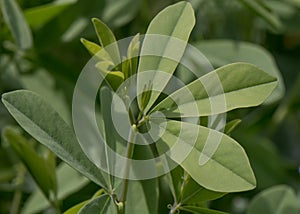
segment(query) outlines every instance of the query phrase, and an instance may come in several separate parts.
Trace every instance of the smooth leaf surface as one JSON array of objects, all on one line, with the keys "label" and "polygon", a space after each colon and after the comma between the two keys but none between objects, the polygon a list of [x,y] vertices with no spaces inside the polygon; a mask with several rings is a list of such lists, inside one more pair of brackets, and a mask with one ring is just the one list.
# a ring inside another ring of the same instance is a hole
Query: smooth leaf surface
[{"label": "smooth leaf surface", "polygon": [[[224,65],[236,62],[247,62],[255,65],[271,75],[277,78],[278,82],[277,86],[265,103],[271,103],[277,101],[283,97],[285,92],[285,88],[282,76],[277,65],[273,56],[267,50],[262,47],[255,44],[250,43],[241,41],[237,42],[229,40],[206,40],[208,41],[199,42],[194,45],[208,58],[208,59],[213,65],[218,66],[224,66]],[[227,50],[225,51],[218,51],[220,50]]]},{"label": "smooth leaf surface", "polygon": [[151,112],[157,111],[161,111],[168,117],[192,117],[205,116],[223,113],[238,108],[256,106],[262,103],[271,93],[277,84],[276,78],[266,73],[257,67],[253,65],[245,63],[235,63],[216,69],[216,70],[205,75],[176,91],[152,109]]},{"label": "smooth leaf surface", "polygon": [[[141,110],[143,105],[146,113],[158,97],[170,78],[170,76],[163,78],[159,75],[161,72],[165,72],[169,74],[172,74],[177,66],[184,52],[191,32],[195,23],[194,11],[190,3],[183,1],[170,6],[161,11],[151,22],[147,30],[141,49],[141,56],[138,68],[138,72],[151,71],[158,71],[151,74],[152,77],[145,78],[141,75],[138,75],[137,84],[137,90],[138,94],[142,93],[146,85],[148,85],[150,79],[153,84],[152,90],[154,89],[147,104],[142,104],[140,95],[138,99],[139,106]],[[163,35],[165,37],[159,37],[159,35]],[[151,55],[153,56],[146,56]]]},{"label": "smooth leaf surface", "polygon": [[22,161],[38,185],[41,189],[43,193],[50,201],[55,201],[57,193],[56,178],[55,169],[54,172],[52,168],[47,161],[38,155],[27,140],[22,135],[12,128],[6,128],[4,131],[4,136],[18,156]]},{"label": "smooth leaf surface", "polygon": [[[160,123],[153,119],[153,123],[156,123],[163,128],[165,126],[161,141],[157,143],[157,147],[160,153],[163,153],[167,150],[173,149],[169,157],[182,166],[196,182],[207,189],[219,192],[235,192],[244,191],[252,189],[256,186],[256,181],[246,154],[243,148],[234,140],[228,136],[215,130],[189,123],[169,120],[165,123]],[[205,159],[204,164],[201,164],[201,158]],[[205,145],[206,147],[205,153],[203,153]],[[215,146],[217,150],[213,150]],[[186,157],[183,156],[187,153]]]},{"label": "smooth leaf surface", "polygon": [[137,69],[138,61],[137,55],[138,57],[140,47],[139,34],[137,34],[137,35],[133,37],[128,47],[127,54],[127,59],[122,61],[122,72],[124,73],[125,79],[126,79],[135,74]]},{"label": "smooth leaf surface", "polygon": [[77,204],[69,209],[65,212],[63,213],[66,214],[78,214],[78,213],[82,207],[83,208],[89,201],[90,200],[87,200],[82,202],[78,204]]},{"label": "smooth leaf surface", "polygon": [[25,49],[31,48],[32,46],[32,37],[30,29],[27,23],[21,10],[16,1],[17,0],[2,0],[1,3],[1,7],[3,16],[6,23],[10,29],[13,35],[13,36],[20,48]]},{"label": "smooth leaf surface", "polygon": [[153,180],[139,181],[129,181],[128,192],[127,200],[125,208],[125,213],[129,213],[127,214],[133,213],[154,214],[158,213],[157,212],[158,206],[158,183],[156,179],[151,179]]},{"label": "smooth leaf surface", "polygon": [[56,154],[60,158],[74,168],[100,186],[107,187],[103,176],[100,171],[86,156],[83,152],[79,144],[73,131],[57,113],[40,97],[36,94],[32,92],[24,90],[17,91],[11,92],[2,95],[2,101],[11,114],[22,127],[38,141],[43,144]]},{"label": "smooth leaf surface", "polygon": [[124,74],[120,71],[110,71],[111,63],[106,61],[104,61],[97,63],[96,66],[103,76],[105,80],[111,88],[111,90],[112,88],[115,92],[123,82],[124,80]]},{"label": "smooth leaf surface", "polygon": [[96,18],[93,18],[92,20],[100,43],[103,48],[106,48],[106,50],[110,55],[110,56],[115,64],[116,66],[120,61],[120,54],[118,44],[116,43],[116,39],[113,33],[107,25],[100,20]]},{"label": "smooth leaf surface", "polygon": [[279,186],[274,186],[270,188],[263,191],[254,198],[251,202],[248,208],[247,213],[248,214],[255,214],[259,213],[270,214],[297,214],[300,212],[300,208],[297,197],[293,189],[288,186],[284,185],[277,185]]},{"label": "smooth leaf surface", "polygon": [[[56,172],[57,176],[57,186],[58,191],[57,196],[59,200],[62,200],[73,193],[77,192],[77,191],[85,186],[89,183],[88,179],[82,176],[76,171],[65,163],[61,163],[57,168]],[[25,203],[21,213],[26,214],[37,213],[50,206],[49,202],[47,200],[39,190],[36,190],[28,199]]]}]

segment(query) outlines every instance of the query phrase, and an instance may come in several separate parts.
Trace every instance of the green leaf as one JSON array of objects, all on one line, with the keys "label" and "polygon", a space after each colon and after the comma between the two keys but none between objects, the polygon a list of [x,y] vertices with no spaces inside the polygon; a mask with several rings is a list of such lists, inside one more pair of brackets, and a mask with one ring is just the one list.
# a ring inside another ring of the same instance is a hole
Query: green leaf
[{"label": "green leaf", "polygon": [[98,19],[97,18],[93,18],[92,20],[94,25],[95,30],[97,34],[99,41],[101,45],[109,54],[113,61],[115,65],[117,65],[121,62],[120,59],[120,54],[119,50],[118,45],[116,42],[115,36],[108,26]]},{"label": "green leaf", "polygon": [[269,24],[277,31],[283,30],[282,29],[282,24],[280,20],[277,16],[276,14],[272,13],[264,0],[239,0],[239,1],[254,12],[262,18]]},{"label": "green leaf", "polygon": [[46,4],[28,9],[24,12],[25,17],[29,25],[34,28],[39,28],[41,27],[54,18],[61,13],[71,5],[75,3],[78,0],[70,0],[68,1],[59,1],[61,2],[55,1],[51,3],[47,4]]},{"label": "green leaf", "polygon": [[83,208],[90,200],[87,200],[82,202],[78,204],[77,204],[66,211],[65,210],[64,214],[78,214],[78,213],[82,207]]},{"label": "green leaf", "polygon": [[[265,103],[271,103],[277,101],[283,97],[285,92],[285,88],[283,79],[281,74],[277,66],[274,58],[267,50],[262,47],[255,44],[250,43],[241,41],[237,42],[229,40],[210,40],[206,41],[195,43],[195,45],[208,59],[213,65],[218,66],[223,66],[231,63],[238,62],[247,62],[253,64],[257,66],[266,72],[278,79],[278,84],[277,86]],[[225,51],[218,51],[220,50],[227,50]]]},{"label": "green leaf", "polygon": [[277,214],[297,214],[300,212],[300,208],[297,197],[293,189],[288,186],[284,185],[277,185],[279,186],[274,186],[259,193],[251,202],[248,208],[247,213],[248,214],[258,214],[256,213],[272,214],[276,213]]},{"label": "green leaf", "polygon": [[92,56],[95,55],[102,49],[100,45],[99,47],[99,45],[95,43],[90,41],[83,38],[80,39],[81,42],[89,52]]},{"label": "green leaf", "polygon": [[51,201],[55,201],[57,193],[56,181],[55,166],[55,162],[53,169],[53,164],[49,164],[49,162],[38,155],[27,140],[15,130],[11,128],[6,128],[3,133],[5,139],[9,142],[13,149],[17,154],[25,165],[28,170],[38,185],[41,189],[44,195]]},{"label": "green leaf", "polygon": [[20,8],[15,0],[2,0],[1,3],[1,7],[3,16],[6,23],[10,29],[13,35],[13,36],[17,43],[19,47],[23,49],[27,49],[32,47],[32,37],[30,29],[28,25]]},{"label": "green leaf", "polygon": [[[59,201],[64,199],[73,193],[77,192],[80,189],[85,186],[89,183],[89,180],[82,176],[76,171],[65,163],[61,163],[57,168],[56,172],[57,176],[57,186],[58,191],[57,196]],[[22,210],[22,214],[25,214],[38,213],[50,206],[49,202],[48,202],[39,189],[37,189],[28,199],[25,203],[25,204]]]},{"label": "green leaf", "polygon": [[124,80],[124,74],[120,71],[110,71],[110,67],[112,66],[111,62],[105,61],[104,61],[97,63],[96,66],[101,73],[104,77],[105,80],[111,88],[115,91],[116,91],[123,82]]},{"label": "green leaf", "polygon": [[245,63],[234,63],[220,68],[203,76],[187,85],[176,91],[165,99],[152,109],[150,113],[156,111],[161,111],[168,117],[192,117],[205,116],[222,113],[238,108],[256,106],[262,103],[271,93],[277,84],[277,80],[257,67],[253,65]]},{"label": "green leaf", "polygon": [[[138,98],[138,102],[140,109],[144,109],[146,113],[150,108],[158,97],[166,85],[171,76],[161,78],[162,72],[172,74],[177,66],[185,50],[186,44],[188,40],[195,23],[194,11],[190,3],[183,1],[180,2],[170,6],[161,11],[151,22],[147,30],[141,49],[141,55],[138,70],[139,74],[146,71],[161,71],[159,72],[153,72],[145,78],[145,75],[138,75],[137,84],[137,94],[142,94],[144,87],[148,85],[150,79],[153,84],[153,93],[152,93],[148,103],[142,103],[140,95]],[[146,56],[151,55],[153,56]]]},{"label": "green leaf", "polygon": [[24,90],[17,90],[19,91],[10,92],[2,95],[2,101],[10,113],[21,126],[38,141],[47,147],[57,155],[57,156],[97,184],[107,188],[104,178],[100,171],[86,156],[83,152],[79,144],[73,131],[57,113],[40,97],[36,94],[32,92]]},{"label": "green leaf", "polygon": [[110,196],[105,194],[106,195],[102,195],[94,199],[93,199],[83,207],[82,207],[78,213],[79,214],[89,214],[93,213],[104,214],[117,214],[117,208]]},{"label": "green leaf", "polygon": [[137,73],[136,72],[138,63],[138,57],[140,45],[139,34],[137,34],[137,35],[133,37],[128,47],[127,54],[127,59],[122,61],[122,72],[124,73],[125,79],[126,79]]},{"label": "green leaf", "polygon": [[125,208],[125,213],[135,213],[152,214],[156,214],[158,209],[158,184],[157,179],[150,179],[152,180],[136,181],[129,181],[128,185],[128,189],[127,193],[128,195]]},{"label": "green leaf", "polygon": [[256,184],[256,181],[246,154],[243,148],[234,140],[228,136],[215,130],[189,123],[170,120],[166,122],[162,122],[158,119],[152,118],[152,124],[158,124],[164,131],[160,141],[156,144],[160,154],[171,149],[174,151],[169,154],[170,158],[182,166],[197,183],[209,190],[220,192],[236,192],[249,190],[254,188]]},{"label": "green leaf", "polygon": [[213,210],[201,207],[191,206],[183,206],[179,208],[181,209],[180,210],[186,211],[189,212],[196,214],[227,214],[229,213]]}]

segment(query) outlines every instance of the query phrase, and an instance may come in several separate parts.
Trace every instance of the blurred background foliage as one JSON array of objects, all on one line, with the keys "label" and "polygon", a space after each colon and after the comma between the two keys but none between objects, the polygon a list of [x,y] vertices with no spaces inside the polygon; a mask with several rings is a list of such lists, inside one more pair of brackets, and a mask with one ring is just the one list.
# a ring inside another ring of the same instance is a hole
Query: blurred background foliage
[{"label": "blurred background foliage", "polygon": [[[228,114],[228,119],[242,119],[241,123],[231,135],[245,148],[257,178],[257,188],[250,192],[230,194],[211,203],[212,208],[235,213],[254,212],[258,197],[264,197],[269,194],[279,194],[282,186],[269,190],[265,189],[281,184],[287,185],[300,203],[300,61],[300,0],[190,0],[196,12],[197,23],[192,33],[190,42],[200,49],[216,67],[233,62],[244,61],[255,64],[268,72],[282,76],[280,85],[267,103],[257,108],[250,109],[234,110]],[[151,19],[163,8],[178,1],[172,0],[6,0],[1,0],[0,31],[0,94],[13,90],[24,88],[38,93],[48,100],[70,125],[71,123],[71,106],[73,89],[79,74],[90,56],[80,42],[81,36],[95,42],[96,38],[90,19],[97,16],[112,28],[118,40],[139,33],[144,33]],[[0,143],[0,213],[35,213],[40,212],[51,213],[51,209],[45,209],[50,206],[36,186],[34,175],[30,175],[24,165],[24,159],[13,150],[12,146],[2,137]],[[57,159],[57,166],[56,172],[58,180],[58,196],[61,201],[62,210],[66,210],[73,205],[92,196],[98,188]],[[26,134],[21,134],[35,152],[37,157],[52,163],[49,152]],[[17,126],[0,102],[0,131],[9,126]],[[167,197],[161,196],[161,207],[165,208],[169,202]],[[258,195],[251,203],[252,198],[264,190],[268,192]]]}]

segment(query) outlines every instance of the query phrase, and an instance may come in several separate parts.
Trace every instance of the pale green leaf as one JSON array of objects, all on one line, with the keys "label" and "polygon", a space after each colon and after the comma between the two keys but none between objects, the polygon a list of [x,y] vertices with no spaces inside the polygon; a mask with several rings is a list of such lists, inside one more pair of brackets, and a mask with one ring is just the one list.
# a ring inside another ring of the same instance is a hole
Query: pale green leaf
[{"label": "pale green leaf", "polygon": [[218,192],[236,192],[249,190],[254,188],[256,184],[256,181],[246,154],[243,148],[234,140],[228,136],[215,130],[189,123],[170,120],[166,122],[162,122],[158,119],[153,118],[151,123],[158,124],[164,131],[161,140],[156,144],[160,153],[164,153],[172,148],[172,152],[169,154],[170,158],[182,166],[196,182],[205,188],[211,190]]},{"label": "pale green leaf", "polygon": [[216,70],[205,75],[176,91],[161,102],[150,111],[152,112],[160,110],[168,117],[190,117],[205,116],[223,113],[238,108],[256,106],[261,104],[271,93],[277,84],[276,78],[271,76],[255,66],[247,63],[235,63],[216,69]]},{"label": "pale green leaf", "polygon": [[[274,58],[267,50],[262,47],[255,44],[250,43],[241,41],[237,42],[229,40],[206,40],[208,41],[199,42],[194,45],[208,58],[208,59],[213,65],[218,66],[223,66],[231,63],[238,62],[247,62],[255,65],[271,75],[277,78],[278,82],[277,86],[265,103],[269,103],[274,102],[280,99],[284,96],[285,88],[282,76],[276,63]],[[218,51],[220,50],[227,50],[225,51]]]},{"label": "pale green leaf", "polygon": [[128,47],[126,60],[123,60],[122,65],[122,72],[124,73],[125,79],[126,79],[135,74],[137,69],[138,59],[139,50],[140,46],[139,35],[138,33],[137,35],[133,37]]},{"label": "pale green leaf", "polygon": [[247,213],[248,214],[255,214],[259,213],[270,214],[296,214],[300,213],[300,206],[298,202],[297,197],[293,189],[288,186],[284,185],[277,185],[279,186],[274,186],[259,193],[251,202],[248,208]]},{"label": "pale green leaf", "polygon": [[[190,3],[183,1],[170,6],[161,11],[151,22],[147,30],[141,49],[141,55],[138,68],[138,72],[141,73],[147,71],[155,71],[145,78],[145,75],[138,75],[137,84],[137,93],[141,95],[145,87],[149,84],[149,80],[151,80],[153,92],[152,93],[148,103],[142,103],[142,96],[138,97],[139,108],[144,109],[145,113],[149,110],[155,101],[163,90],[183,55],[191,32],[195,23],[194,11]],[[161,78],[162,71],[171,75]]]},{"label": "pale green leaf", "polygon": [[103,176],[100,171],[86,156],[83,152],[79,144],[73,131],[57,113],[40,97],[36,94],[32,92],[24,90],[17,90],[19,91],[10,92],[2,95],[2,101],[11,114],[22,127],[38,141],[43,144],[56,154],[60,158],[74,168],[100,186],[107,187],[104,180]]},{"label": "pale green leaf", "polygon": [[28,25],[20,8],[15,0],[2,0],[1,3],[1,7],[3,16],[6,23],[10,29],[13,35],[13,36],[17,43],[19,47],[23,49],[27,49],[32,47],[32,37],[30,29]]}]

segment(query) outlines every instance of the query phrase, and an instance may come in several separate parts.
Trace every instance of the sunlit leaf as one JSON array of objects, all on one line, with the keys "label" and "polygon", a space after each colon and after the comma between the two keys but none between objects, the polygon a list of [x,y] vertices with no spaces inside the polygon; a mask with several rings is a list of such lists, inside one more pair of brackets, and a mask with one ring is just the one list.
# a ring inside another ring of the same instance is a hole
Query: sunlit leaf
[{"label": "sunlit leaf", "polygon": [[[194,11],[190,3],[183,1],[170,6],[161,11],[151,22],[147,30],[141,49],[141,57],[139,62],[138,71],[140,73],[147,71],[154,71],[146,79],[144,75],[138,75],[137,84],[137,89],[138,95],[142,93],[144,88],[149,82],[150,79],[153,84],[152,89],[154,90],[148,103],[141,103],[141,96],[138,97],[138,101],[140,109],[144,109],[145,113],[148,111],[163,90],[171,76],[161,77],[162,71],[172,75],[185,50],[186,44],[188,40],[195,23]],[[153,56],[146,56],[151,55]]]},{"label": "sunlit leaf", "polygon": [[192,117],[212,115],[226,112],[238,108],[248,107],[260,105],[271,93],[277,85],[277,81],[275,77],[271,76],[255,66],[247,63],[235,63],[216,69],[216,70],[205,75],[176,91],[152,109],[151,112],[160,110],[168,117]]},{"label": "sunlit leaf", "polygon": [[[243,148],[234,140],[228,136],[215,130],[210,129],[189,123],[170,120],[159,124],[159,120],[153,119],[152,123],[157,124],[165,130],[161,138],[163,140],[156,143],[157,147],[162,154],[167,150],[172,149],[172,153],[169,154],[170,158],[182,166],[196,182],[207,189],[219,192],[235,192],[244,191],[252,189],[256,186],[256,181],[246,154]],[[203,154],[205,145],[208,147]]]}]

